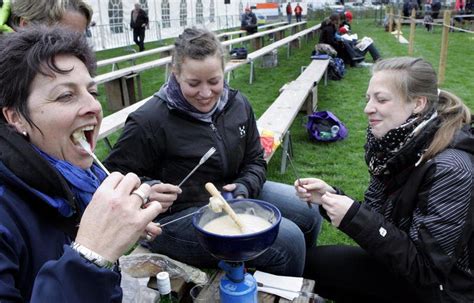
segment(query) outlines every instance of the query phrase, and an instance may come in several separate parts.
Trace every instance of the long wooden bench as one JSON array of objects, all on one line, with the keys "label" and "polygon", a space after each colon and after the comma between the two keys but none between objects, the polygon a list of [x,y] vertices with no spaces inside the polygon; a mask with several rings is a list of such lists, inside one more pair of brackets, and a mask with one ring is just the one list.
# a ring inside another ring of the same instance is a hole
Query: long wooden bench
[{"label": "long wooden bench", "polygon": [[255,77],[255,67],[254,67],[256,59],[260,58],[269,53],[283,46],[287,45],[287,58],[291,57],[290,56],[292,42],[297,41],[298,43],[298,48],[300,45],[300,41],[302,37],[306,37],[309,35],[311,35],[320,28],[320,24],[319,24],[312,27],[298,32],[290,36],[284,38],[268,45],[257,50],[248,55],[248,59],[250,63],[250,69],[249,83],[252,84]]},{"label": "long wooden bench", "polygon": [[[232,39],[233,36],[238,35],[239,35],[240,38],[243,34],[247,34],[245,30],[235,30],[237,31],[225,32],[218,34],[217,35],[218,38],[222,38],[225,40]],[[278,22],[265,24],[260,26],[258,26],[258,30],[269,29],[271,29],[275,27],[286,25],[288,23],[285,21],[281,22]]]},{"label": "long wooden bench", "polygon": [[[306,101],[306,111],[309,115],[317,106],[317,90],[318,84],[323,77],[327,80],[327,68],[330,60],[313,60],[300,75],[297,79],[286,85],[284,87],[281,93],[276,99],[257,121],[257,125],[261,133],[266,130],[271,131],[274,135],[274,139],[282,142],[282,150],[281,167],[280,172],[284,173],[286,169],[288,152],[291,152],[291,139],[289,129],[298,113],[303,107]],[[269,162],[276,150],[272,150],[272,152],[266,154],[266,161]]]},{"label": "long wooden bench", "polygon": [[158,54],[162,54],[165,56],[169,56],[171,51],[174,49],[174,45],[168,45],[148,50],[142,52],[134,53],[127,55],[120,56],[112,58],[101,60],[97,62],[97,67],[101,67],[109,65],[112,65],[112,71],[119,67],[118,64],[124,62],[129,61],[133,61],[139,58],[152,55]]}]

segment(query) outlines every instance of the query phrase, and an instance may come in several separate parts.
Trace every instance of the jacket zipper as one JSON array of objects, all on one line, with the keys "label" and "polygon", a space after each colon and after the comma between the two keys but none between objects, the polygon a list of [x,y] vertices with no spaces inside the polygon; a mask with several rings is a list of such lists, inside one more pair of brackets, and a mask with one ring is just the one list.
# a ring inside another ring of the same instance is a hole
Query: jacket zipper
[{"label": "jacket zipper", "polygon": [[222,170],[223,174],[221,175],[225,176],[227,175],[228,167],[227,162],[227,158],[225,146],[221,135],[220,134],[214,123],[211,123],[210,126],[212,130],[215,134],[218,139],[217,142],[217,149],[220,153],[222,160]]}]

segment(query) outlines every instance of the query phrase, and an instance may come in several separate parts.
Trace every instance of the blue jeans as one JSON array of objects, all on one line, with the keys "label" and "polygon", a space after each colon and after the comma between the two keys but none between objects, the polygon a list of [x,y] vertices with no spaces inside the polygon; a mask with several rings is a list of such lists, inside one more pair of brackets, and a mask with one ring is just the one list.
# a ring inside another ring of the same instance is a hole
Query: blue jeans
[{"label": "blue jeans", "polygon": [[[306,253],[306,249],[316,245],[316,239],[321,227],[322,220],[316,204],[311,209],[303,202],[296,197],[294,187],[289,185],[268,181],[264,185],[261,193],[258,199],[266,201],[276,206],[282,212],[282,218],[277,239],[271,247],[256,259],[246,262],[246,266],[279,275],[302,276],[304,268]],[[160,253],[187,264],[202,268],[217,268],[218,260],[212,257],[208,252],[203,249],[197,240],[192,222],[192,217],[190,217],[169,225],[163,228],[163,233],[147,246],[154,252]],[[192,207],[160,220],[161,224],[197,210],[197,207]]]},{"label": "blue jeans", "polygon": [[292,16],[293,15],[289,14],[287,16],[287,20],[288,24],[291,24]]}]

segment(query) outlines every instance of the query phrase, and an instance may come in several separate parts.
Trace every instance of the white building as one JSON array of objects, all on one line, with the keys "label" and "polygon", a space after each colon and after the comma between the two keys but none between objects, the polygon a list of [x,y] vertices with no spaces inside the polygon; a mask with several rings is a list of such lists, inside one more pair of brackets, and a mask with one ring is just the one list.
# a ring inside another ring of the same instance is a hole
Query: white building
[{"label": "white building", "polygon": [[[136,2],[140,3],[142,7],[148,14],[150,22],[150,28],[146,32],[145,41],[148,42],[177,36],[186,27],[194,26],[201,27],[205,27],[210,30],[215,30],[233,27],[238,27],[240,23],[239,17],[244,8],[248,3],[244,0],[87,0],[94,10],[92,21],[96,24],[90,28],[92,36],[91,40],[96,50],[106,49],[125,46],[133,44],[132,34],[130,30],[130,25],[131,12]],[[224,1],[230,2],[225,5]]]}]

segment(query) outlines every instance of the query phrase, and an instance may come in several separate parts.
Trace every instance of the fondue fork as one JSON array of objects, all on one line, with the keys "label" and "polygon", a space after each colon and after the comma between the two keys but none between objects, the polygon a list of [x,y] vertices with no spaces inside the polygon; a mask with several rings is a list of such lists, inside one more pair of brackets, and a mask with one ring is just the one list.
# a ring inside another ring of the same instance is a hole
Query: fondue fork
[{"label": "fondue fork", "polygon": [[157,226],[161,228],[167,225],[183,219],[191,216],[199,212],[199,210],[194,212],[193,212],[178,218],[172,220],[162,224],[158,223],[160,222],[156,223]]},{"label": "fondue fork", "polygon": [[81,138],[78,140],[80,144],[93,159],[96,164],[104,170],[104,171],[109,177],[110,173],[107,169],[101,162],[93,152],[92,152],[90,144],[83,138]]},{"label": "fondue fork", "polygon": [[[300,180],[299,175],[293,163],[292,159],[287,151],[286,153],[289,160],[290,166],[291,166],[295,176],[298,182],[298,185],[303,188],[305,188],[304,187]],[[307,204],[309,208],[312,208],[312,206],[311,202],[307,201]]]},{"label": "fondue fork", "polygon": [[215,153],[216,149],[213,147],[211,147],[202,157],[199,162],[193,169],[178,185],[178,187],[181,187],[184,182],[203,164],[205,162]]}]

